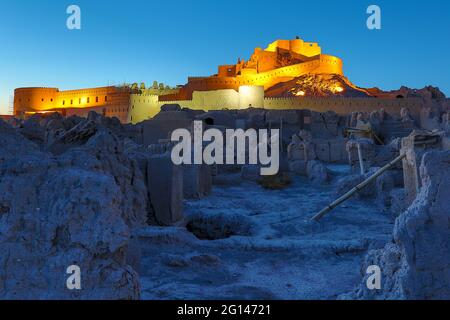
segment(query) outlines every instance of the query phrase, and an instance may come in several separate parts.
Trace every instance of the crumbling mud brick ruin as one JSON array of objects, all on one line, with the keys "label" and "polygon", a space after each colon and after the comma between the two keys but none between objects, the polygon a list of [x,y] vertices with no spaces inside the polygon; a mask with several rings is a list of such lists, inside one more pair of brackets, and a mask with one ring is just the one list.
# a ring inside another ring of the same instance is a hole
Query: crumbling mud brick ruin
[{"label": "crumbling mud brick ruin", "polygon": [[[265,49],[256,48],[249,61],[238,59],[236,64],[220,66],[215,76],[189,78],[187,85],[177,87],[134,85],[66,91],[50,88],[18,88],[14,98],[15,115],[0,122],[0,299],[450,299],[450,100],[437,88],[429,86],[419,90],[406,88],[388,92],[358,87],[344,76],[342,59],[323,54],[318,44],[295,40],[276,40]],[[279,129],[280,169],[276,176],[261,177],[259,165],[216,164],[176,165],[171,161],[172,131],[182,128],[192,131],[194,121],[201,121],[205,129]],[[78,265],[83,275],[82,290],[67,290],[67,269],[70,265]],[[370,266],[377,266],[381,272],[381,287],[374,290],[368,286]]]}]

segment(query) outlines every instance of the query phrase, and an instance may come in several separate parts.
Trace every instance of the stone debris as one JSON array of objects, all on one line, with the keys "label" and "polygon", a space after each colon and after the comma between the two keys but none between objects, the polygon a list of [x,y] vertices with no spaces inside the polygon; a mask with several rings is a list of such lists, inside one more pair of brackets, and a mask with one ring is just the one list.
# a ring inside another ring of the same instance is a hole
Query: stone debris
[{"label": "stone debris", "polygon": [[[259,233],[265,240],[251,245],[258,246],[280,236],[281,230],[255,224],[255,220],[240,212],[243,201],[258,215],[262,208],[245,198],[229,200],[230,208],[212,211],[208,207],[184,214],[187,203],[207,201],[213,196],[213,185],[228,190],[253,186],[261,192],[287,194],[299,180],[315,190],[326,190],[337,197],[343,195],[401,154],[407,157],[357,193],[357,201],[368,203],[378,212],[377,219],[396,220],[393,242],[373,245],[376,249],[369,252],[362,267],[364,282],[353,292],[340,298],[377,299],[450,299],[449,204],[450,176],[450,147],[450,110],[434,100],[439,92],[429,88],[423,92],[413,93],[406,89],[401,92],[406,95],[418,94],[429,100],[420,116],[403,107],[396,115],[380,110],[369,113],[356,112],[348,115],[306,110],[268,110],[252,108],[244,110],[196,111],[183,108],[179,105],[165,105],[156,117],[136,125],[123,125],[117,118],[108,118],[92,112],[85,118],[74,117],[64,118],[59,113],[33,116],[25,120],[11,119],[10,125],[0,120],[0,251],[0,299],[138,299],[142,296],[140,275],[147,273],[142,263],[145,259],[146,249],[139,236],[140,232],[178,228],[192,233],[196,241],[228,239],[230,243]],[[192,131],[193,120],[202,120],[204,128],[277,129],[281,130],[280,169],[276,176],[260,177],[260,165],[173,165],[170,156],[174,143],[169,140],[174,129],[184,128]],[[197,253],[181,256],[168,254],[162,261],[165,266],[176,268],[199,266],[216,268],[226,264],[223,257]],[[366,270],[369,265],[379,265],[383,273],[382,290],[370,292],[365,285]],[[83,291],[70,291],[66,289],[67,267],[78,265],[83,273]],[[313,226],[302,223],[298,229],[296,224],[285,230],[293,236],[315,230]],[[346,252],[367,250],[368,244],[358,243],[338,250]],[[347,174],[336,174],[332,167],[346,164],[352,168]],[[364,165],[364,174],[360,174],[360,159]],[[331,231],[325,224],[322,231]],[[363,130],[355,133],[352,128]]]},{"label": "stone debris", "polygon": [[[2,207],[0,241],[0,265],[0,298],[5,299],[140,299],[140,287],[138,275],[126,262],[126,254],[132,226],[141,222],[140,211],[129,197],[133,191],[127,192],[127,188],[133,188],[130,181],[126,181],[133,169],[129,163],[119,161],[120,154],[107,155],[109,164],[105,165],[89,152],[97,151],[97,155],[102,156],[102,151],[97,148],[100,137],[93,141],[88,141],[89,146],[79,148],[75,153],[55,158],[49,154],[41,151],[37,145],[30,142],[0,120],[0,138],[2,147],[0,151],[0,202]],[[66,286],[67,275],[66,270],[73,265],[79,266],[83,273],[83,290],[69,291]]]},{"label": "stone debris", "polygon": [[[345,299],[353,298],[364,299],[410,299],[414,300],[431,299],[446,300],[450,299],[450,227],[448,223],[449,219],[450,161],[450,151],[433,151],[425,153],[420,168],[422,187],[417,197],[410,207],[396,219],[392,243],[388,243],[384,249],[369,252],[362,267],[363,282],[354,293],[341,297]],[[365,272],[370,265],[378,265],[382,272],[381,290],[368,290],[366,283],[369,276]]]},{"label": "stone debris", "polygon": [[289,161],[303,160],[304,161],[314,160],[318,158],[315,152],[315,148],[312,140],[312,136],[310,132],[302,129],[299,133],[292,136],[292,141],[289,145],[287,151],[287,156]]},{"label": "stone debris", "polygon": [[314,184],[324,184],[328,182],[330,178],[327,168],[320,162],[318,161],[308,161],[307,164],[306,173],[308,177],[309,180]]},{"label": "stone debris", "polygon": [[97,131],[97,127],[94,121],[89,120],[81,122],[66,132],[62,133],[58,130],[56,132],[60,133],[58,136],[54,135],[52,141],[47,145],[47,149],[54,154],[62,154],[68,149],[77,145],[81,145],[87,142],[91,137],[95,135]]}]

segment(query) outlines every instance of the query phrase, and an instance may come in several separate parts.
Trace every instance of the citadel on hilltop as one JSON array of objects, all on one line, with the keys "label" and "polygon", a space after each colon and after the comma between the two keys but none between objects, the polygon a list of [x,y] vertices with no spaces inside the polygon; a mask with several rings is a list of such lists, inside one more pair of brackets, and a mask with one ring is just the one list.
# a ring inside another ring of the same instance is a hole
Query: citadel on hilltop
[{"label": "citadel on hilltop", "polygon": [[300,76],[307,74],[334,74],[343,75],[343,64],[342,60],[336,57],[322,54],[320,46],[316,43],[305,42],[299,38],[294,40],[278,40],[272,43],[264,50],[260,48],[256,48],[249,61],[240,60],[234,65],[223,65],[218,67],[218,74],[208,77],[190,77],[187,84],[176,94],[161,97],[161,101],[180,100],[192,100],[194,91],[204,91],[230,89],[238,91],[241,86],[261,86],[266,90],[279,83],[288,81]]},{"label": "citadel on hilltop", "polygon": [[[393,99],[386,95],[382,99],[350,98],[342,94],[347,90],[364,90],[355,87],[344,77],[342,60],[334,56],[323,54],[320,46],[316,43],[306,42],[298,38],[291,40],[278,40],[270,44],[266,49],[256,48],[248,61],[238,59],[236,64],[219,66],[217,74],[206,77],[189,77],[186,85],[174,89],[156,84],[147,89],[144,84],[127,85],[64,91],[54,88],[20,88],[15,90],[14,103],[14,115],[24,117],[37,113],[60,112],[66,116],[74,115],[85,116],[91,111],[111,117],[117,117],[122,123],[137,123],[153,117],[160,111],[162,105],[175,103],[188,108],[200,110],[243,109],[250,107],[257,107],[271,109],[308,109],[322,112],[333,111],[344,114],[354,111],[371,111],[383,108],[399,110],[403,107],[409,107],[413,112],[421,107],[419,99]],[[329,87],[330,96],[320,97],[306,94],[307,90],[296,90],[292,96],[277,98],[267,95],[276,86],[288,85],[300,77],[330,74],[343,81],[320,85]]]}]

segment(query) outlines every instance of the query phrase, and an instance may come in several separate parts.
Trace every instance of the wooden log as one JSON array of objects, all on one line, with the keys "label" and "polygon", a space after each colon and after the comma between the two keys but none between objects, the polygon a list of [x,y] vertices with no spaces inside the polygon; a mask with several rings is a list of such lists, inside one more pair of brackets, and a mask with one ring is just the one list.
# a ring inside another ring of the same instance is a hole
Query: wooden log
[{"label": "wooden log", "polygon": [[318,221],[335,208],[345,201],[351,197],[356,193],[368,185],[373,181],[380,176],[386,171],[393,167],[396,163],[402,160],[406,157],[406,154],[402,154],[379,170],[374,174],[358,185],[341,197],[336,200],[328,206],[315,215],[312,219],[314,221]]}]

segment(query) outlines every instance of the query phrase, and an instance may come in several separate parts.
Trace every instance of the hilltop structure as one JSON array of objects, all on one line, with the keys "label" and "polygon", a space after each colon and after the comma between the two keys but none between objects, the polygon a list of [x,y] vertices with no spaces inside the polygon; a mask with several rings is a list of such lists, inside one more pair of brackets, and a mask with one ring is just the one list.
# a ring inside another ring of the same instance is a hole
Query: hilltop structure
[{"label": "hilltop structure", "polygon": [[[256,48],[248,61],[238,59],[236,64],[219,66],[217,74],[207,77],[189,77],[186,85],[175,88],[169,88],[156,83],[150,88],[146,88],[144,84],[127,85],[64,91],[54,88],[20,88],[15,90],[14,103],[14,115],[24,117],[38,113],[59,112],[66,116],[74,115],[85,116],[91,111],[110,117],[116,117],[123,123],[137,123],[151,118],[160,112],[162,106],[166,104],[178,104],[183,107],[200,110],[245,109],[251,107],[271,109],[308,109],[319,112],[332,111],[343,114],[355,111],[369,112],[383,108],[398,112],[402,108],[409,108],[413,114],[418,113],[422,103],[420,98],[409,98],[402,93],[401,97],[406,99],[399,100],[396,92],[386,93],[376,89],[365,89],[354,86],[344,75],[342,60],[334,56],[323,54],[321,48],[317,43],[309,42],[297,38],[293,40],[278,40],[270,44],[266,49]],[[367,97],[376,97],[379,99],[367,99]]]},{"label": "hilltop structure", "polygon": [[190,77],[187,84],[181,88],[178,93],[173,95],[161,96],[160,100],[164,101],[183,100],[192,100],[194,91],[205,91],[231,89],[238,91],[241,86],[262,86],[266,90],[279,83],[288,81],[306,74],[332,74],[343,75],[343,64],[342,60],[334,56],[322,54],[321,48],[317,43],[307,42],[297,38],[293,40],[278,40],[270,44],[266,49],[256,48],[250,60],[246,61],[238,59],[237,65],[223,65],[218,67],[218,74],[208,77]]}]

